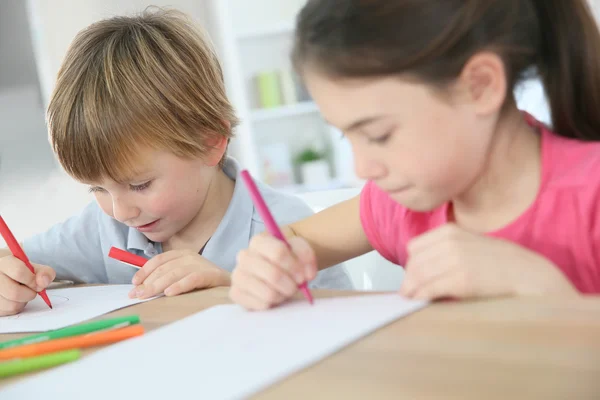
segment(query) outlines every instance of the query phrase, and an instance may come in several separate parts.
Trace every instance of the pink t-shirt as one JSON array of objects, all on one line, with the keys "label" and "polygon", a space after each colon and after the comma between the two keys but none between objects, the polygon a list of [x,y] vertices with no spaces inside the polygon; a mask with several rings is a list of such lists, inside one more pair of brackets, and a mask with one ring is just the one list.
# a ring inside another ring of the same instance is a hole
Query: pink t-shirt
[{"label": "pink t-shirt", "polygon": [[[487,235],[512,241],[544,256],[558,266],[581,293],[600,293],[600,142],[584,142],[560,137],[526,114],[526,118],[531,125],[539,127],[541,134],[542,181],[536,200],[521,216],[508,225]],[[368,182],[362,190],[360,201],[360,215],[363,228],[371,245],[388,260],[399,265],[405,265],[407,257],[406,245],[411,239],[447,222],[449,203],[429,212],[418,212],[407,209],[392,199],[372,182]]]}]

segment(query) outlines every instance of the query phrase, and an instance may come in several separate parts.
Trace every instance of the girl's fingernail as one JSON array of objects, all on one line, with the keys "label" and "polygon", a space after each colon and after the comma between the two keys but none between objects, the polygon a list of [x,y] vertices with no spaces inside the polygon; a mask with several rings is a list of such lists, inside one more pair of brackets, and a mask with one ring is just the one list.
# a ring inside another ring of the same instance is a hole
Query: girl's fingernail
[{"label": "girl's fingernail", "polygon": [[142,288],[137,288],[136,291],[136,297],[141,297],[143,295],[144,291],[144,289]]},{"label": "girl's fingernail", "polygon": [[44,276],[42,279],[43,282],[45,287],[48,287],[51,282],[51,280],[48,276]]},{"label": "girl's fingernail", "polygon": [[136,295],[136,288],[133,288],[128,294],[128,295],[130,298],[134,298]]},{"label": "girl's fingernail", "polygon": [[305,278],[302,272],[298,271],[293,274],[294,275],[294,279],[295,281],[298,285],[303,283],[305,282]]}]

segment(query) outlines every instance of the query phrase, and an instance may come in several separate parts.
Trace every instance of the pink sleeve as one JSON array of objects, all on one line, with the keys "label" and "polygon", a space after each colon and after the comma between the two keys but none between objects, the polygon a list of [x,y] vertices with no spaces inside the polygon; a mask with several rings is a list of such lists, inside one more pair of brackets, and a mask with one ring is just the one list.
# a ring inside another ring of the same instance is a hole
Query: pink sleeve
[{"label": "pink sleeve", "polygon": [[371,181],[366,183],[360,195],[360,217],[363,228],[369,242],[373,247],[377,251],[385,258],[393,263],[397,263],[396,259],[388,250],[380,236],[380,230],[384,227],[378,226],[377,222],[382,216],[386,209],[382,201],[383,199],[380,192]]},{"label": "pink sleeve", "polygon": [[[598,211],[598,206],[594,206],[595,211],[591,221],[592,225],[590,230],[591,236],[591,246],[593,254],[593,262],[594,264],[592,273],[595,279],[595,293],[600,293],[600,211]],[[600,201],[600,196],[597,196],[597,201]],[[596,205],[600,203],[596,202]]]}]

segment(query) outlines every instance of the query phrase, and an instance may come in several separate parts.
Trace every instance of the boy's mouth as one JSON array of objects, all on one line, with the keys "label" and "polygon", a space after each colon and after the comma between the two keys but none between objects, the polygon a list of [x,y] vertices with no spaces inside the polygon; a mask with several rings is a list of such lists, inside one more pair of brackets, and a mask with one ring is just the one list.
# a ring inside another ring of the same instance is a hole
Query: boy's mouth
[{"label": "boy's mouth", "polygon": [[159,219],[156,220],[150,223],[143,225],[137,226],[134,228],[138,230],[141,232],[149,232],[153,230],[153,229],[159,221]]}]

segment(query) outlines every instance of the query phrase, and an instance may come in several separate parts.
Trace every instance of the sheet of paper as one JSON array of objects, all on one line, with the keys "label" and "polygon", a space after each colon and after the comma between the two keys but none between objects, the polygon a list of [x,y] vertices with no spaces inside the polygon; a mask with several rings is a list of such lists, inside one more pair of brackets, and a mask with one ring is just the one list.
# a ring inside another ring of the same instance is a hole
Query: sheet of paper
[{"label": "sheet of paper", "polygon": [[236,305],[216,306],[136,338],[118,343],[73,363],[56,368],[8,387],[0,393],[1,400],[33,398],[48,399],[48,388],[52,387],[52,393],[59,400],[81,399],[83,393],[86,400],[102,400],[110,398],[134,399],[164,399],[171,398],[234,399],[245,398],[267,387],[293,373],[322,359],[388,323],[423,307],[426,303],[406,300],[395,294],[385,294],[341,298],[317,299],[313,307],[305,301],[298,301],[264,312],[247,312]]},{"label": "sheet of paper", "polygon": [[136,304],[148,300],[130,299],[127,295],[134,285],[108,285],[101,286],[80,287],[46,290],[54,309],[49,308],[39,296],[29,303],[21,313],[13,316],[0,317],[0,333],[36,332],[57,329],[82,322],[115,310]]}]

